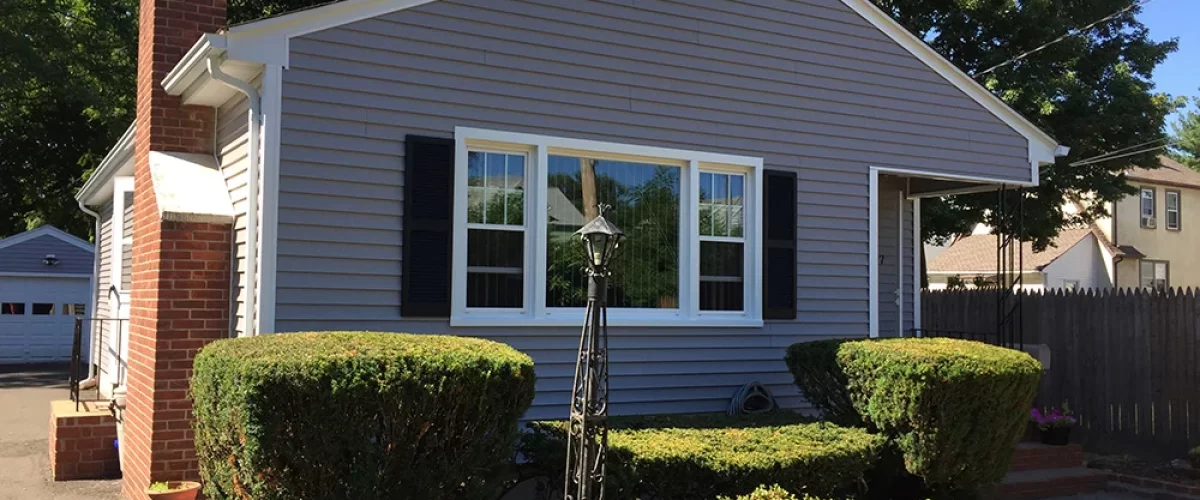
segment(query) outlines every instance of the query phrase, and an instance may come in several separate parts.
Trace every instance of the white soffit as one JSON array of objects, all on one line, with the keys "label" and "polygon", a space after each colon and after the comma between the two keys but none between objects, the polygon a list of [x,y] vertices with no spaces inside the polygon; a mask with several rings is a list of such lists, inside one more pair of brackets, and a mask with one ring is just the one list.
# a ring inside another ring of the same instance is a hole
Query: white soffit
[{"label": "white soffit", "polygon": [[234,218],[234,209],[224,180],[212,155],[151,151],[150,156],[150,172],[160,218],[165,221],[211,223],[231,223]]}]

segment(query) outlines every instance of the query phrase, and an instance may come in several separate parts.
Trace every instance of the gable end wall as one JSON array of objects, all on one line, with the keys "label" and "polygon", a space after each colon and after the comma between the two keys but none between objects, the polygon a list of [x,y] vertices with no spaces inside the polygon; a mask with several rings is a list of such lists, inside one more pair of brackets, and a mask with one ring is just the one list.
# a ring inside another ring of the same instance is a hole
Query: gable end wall
[{"label": "gable end wall", "polygon": [[461,334],[492,337],[531,354],[538,364],[539,395],[528,418],[560,417],[568,396],[578,332],[573,328],[451,329],[447,321],[411,321],[399,317],[402,247],[405,134],[451,138],[455,125],[760,157],[768,168],[798,172],[798,318],[791,322],[769,322],[762,329],[649,328],[612,330],[613,413],[722,411],[736,386],[756,380],[768,385],[786,407],[804,405],[782,363],[782,349],[795,341],[838,336],[865,336],[868,331],[868,167],[883,166],[1028,181],[1028,141],[837,0],[630,2],[597,0],[564,6],[552,0],[509,1],[445,0],[291,39],[290,67],[283,73],[276,331],[357,329]]}]

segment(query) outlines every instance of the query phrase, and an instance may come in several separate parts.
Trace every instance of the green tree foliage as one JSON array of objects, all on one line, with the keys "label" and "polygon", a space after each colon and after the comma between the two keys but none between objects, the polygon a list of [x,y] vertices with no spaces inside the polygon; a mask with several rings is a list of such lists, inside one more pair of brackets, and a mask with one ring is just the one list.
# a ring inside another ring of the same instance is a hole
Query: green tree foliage
[{"label": "green tree foliage", "polygon": [[0,104],[0,186],[0,238],[46,222],[83,237],[90,231],[90,220],[79,211],[72,196],[89,170],[96,165],[133,117],[137,14],[135,0],[5,0],[0,6]]},{"label": "green tree foliage", "polygon": [[[1136,19],[1140,6],[1083,34],[1073,36],[976,79],[1072,151],[1069,157],[1059,159],[1055,166],[1041,169],[1041,182],[1025,205],[1024,238],[1040,249],[1048,245],[1061,227],[1087,222],[1103,213],[1101,203],[1076,216],[1061,211],[1065,198],[1086,192],[1093,193],[1099,200],[1112,201],[1133,193],[1120,173],[1134,165],[1158,167],[1157,151],[1081,167],[1068,167],[1070,162],[1162,138],[1165,117],[1175,109],[1178,101],[1154,92],[1151,71],[1178,47],[1176,41],[1153,42],[1146,27]],[[878,5],[968,74],[979,73],[1129,6],[1129,0],[873,0]],[[942,242],[956,234],[966,234],[980,221],[995,227],[1010,227],[992,211],[998,199],[994,192],[922,202],[922,228],[927,241]]]},{"label": "green tree foliage", "polygon": [[1173,124],[1173,141],[1176,145],[1170,155],[1180,162],[1200,172],[1200,97],[1191,98],[1193,107],[1186,111],[1182,112],[1177,122]]}]

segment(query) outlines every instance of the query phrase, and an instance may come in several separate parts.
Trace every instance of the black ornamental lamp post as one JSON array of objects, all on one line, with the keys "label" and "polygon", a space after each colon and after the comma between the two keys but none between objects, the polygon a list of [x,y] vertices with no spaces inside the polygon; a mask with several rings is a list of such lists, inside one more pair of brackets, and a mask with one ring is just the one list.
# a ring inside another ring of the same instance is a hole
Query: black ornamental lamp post
[{"label": "black ornamental lamp post", "polygon": [[605,465],[607,447],[608,357],[606,297],[607,279],[610,274],[608,266],[623,236],[623,232],[603,216],[604,207],[600,206],[600,215],[577,231],[587,260],[588,296],[572,390],[564,496],[565,500],[602,500],[604,495]]}]

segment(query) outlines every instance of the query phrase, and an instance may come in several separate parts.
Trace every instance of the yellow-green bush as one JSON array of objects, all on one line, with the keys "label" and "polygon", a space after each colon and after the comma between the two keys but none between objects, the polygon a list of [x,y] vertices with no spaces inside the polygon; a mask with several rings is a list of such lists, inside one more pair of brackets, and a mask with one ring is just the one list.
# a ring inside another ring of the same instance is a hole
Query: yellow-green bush
[{"label": "yellow-green bush", "polygon": [[[778,484],[791,491],[821,494],[856,492],[862,485],[865,472],[875,463],[884,440],[863,430],[818,423],[781,423],[788,420],[797,421],[799,417],[768,416],[749,418],[695,416],[653,419],[649,425],[637,420],[613,423],[616,428],[609,433],[606,493],[607,498],[636,498],[646,495],[657,500],[710,499],[720,495],[744,494],[763,484]],[[535,422],[522,440],[521,452],[542,475],[554,479],[564,477],[565,422]]]},{"label": "yellow-green bush", "polygon": [[788,492],[778,485],[769,486],[761,486],[749,494],[739,496],[734,499],[727,497],[719,497],[718,500],[822,500],[816,497],[806,494],[802,496],[797,496]]},{"label": "yellow-green bush", "polygon": [[488,481],[493,471],[509,463],[518,428],[517,421],[533,400],[534,374],[532,359],[504,344],[471,338],[380,333],[322,333],[273,335],[217,341],[204,348],[196,357],[192,390],[196,449],[207,498],[305,499],[376,498],[428,500],[488,497],[497,484]]},{"label": "yellow-green bush", "polygon": [[920,477],[933,489],[963,491],[999,481],[1008,470],[1013,448],[1023,433],[1041,374],[1041,365],[1024,352],[967,341],[948,339],[892,339],[879,341],[846,342],[838,348],[838,363],[846,373],[850,397],[856,409],[870,425],[888,435],[903,454],[906,470]]}]

